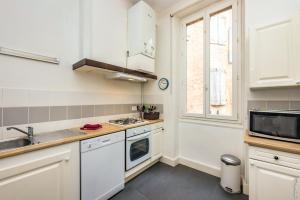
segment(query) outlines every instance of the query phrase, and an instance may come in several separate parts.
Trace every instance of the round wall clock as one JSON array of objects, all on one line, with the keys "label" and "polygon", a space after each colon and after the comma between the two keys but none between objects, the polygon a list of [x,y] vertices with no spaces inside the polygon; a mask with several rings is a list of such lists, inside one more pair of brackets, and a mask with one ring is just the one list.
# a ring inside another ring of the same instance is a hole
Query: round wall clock
[{"label": "round wall clock", "polygon": [[158,85],[161,90],[166,90],[168,88],[169,84],[169,83],[168,79],[164,78],[161,78],[158,83]]}]

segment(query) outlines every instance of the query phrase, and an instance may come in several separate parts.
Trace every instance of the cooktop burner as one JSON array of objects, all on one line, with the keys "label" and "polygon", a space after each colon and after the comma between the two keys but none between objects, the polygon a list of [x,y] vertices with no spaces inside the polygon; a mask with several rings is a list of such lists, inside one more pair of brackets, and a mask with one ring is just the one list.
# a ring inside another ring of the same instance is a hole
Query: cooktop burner
[{"label": "cooktop burner", "polygon": [[122,119],[110,120],[109,119],[109,123],[111,123],[121,125],[127,125],[139,123],[143,122],[143,121],[138,119],[132,118],[120,118]]}]

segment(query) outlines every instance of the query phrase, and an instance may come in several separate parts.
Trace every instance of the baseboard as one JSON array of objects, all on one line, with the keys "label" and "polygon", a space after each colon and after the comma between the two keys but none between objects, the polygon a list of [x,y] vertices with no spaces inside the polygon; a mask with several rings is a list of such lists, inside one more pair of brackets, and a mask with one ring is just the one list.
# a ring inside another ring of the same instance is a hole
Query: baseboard
[{"label": "baseboard", "polygon": [[242,181],[243,187],[243,194],[248,195],[249,195],[249,186],[245,179],[243,177]]},{"label": "baseboard", "polygon": [[220,168],[203,163],[190,159],[183,157],[179,157],[178,162],[178,163],[186,166],[206,173],[220,178],[221,172]]},{"label": "baseboard", "polygon": [[178,165],[178,158],[173,158],[165,156],[164,156],[160,159],[160,163],[161,162],[170,166],[174,167]]}]

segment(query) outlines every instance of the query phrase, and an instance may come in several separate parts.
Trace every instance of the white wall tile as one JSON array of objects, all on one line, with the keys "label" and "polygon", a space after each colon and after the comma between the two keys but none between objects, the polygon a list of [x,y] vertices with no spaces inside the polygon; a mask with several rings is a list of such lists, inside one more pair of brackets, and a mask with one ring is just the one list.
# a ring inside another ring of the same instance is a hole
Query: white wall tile
[{"label": "white wall tile", "polygon": [[82,125],[90,123],[88,124],[95,124],[100,123],[97,119],[96,117],[91,117],[87,118],[83,118],[81,122],[82,122]]},{"label": "white wall tile", "polygon": [[3,140],[3,129],[4,128],[0,127],[0,140]]},{"label": "white wall tile", "polygon": [[29,104],[29,91],[24,89],[14,89],[4,88],[3,91],[2,96],[3,94],[3,107],[19,107],[28,106]]},{"label": "white wall tile", "polygon": [[29,124],[30,127],[31,125],[34,129],[34,134],[39,134],[47,132],[55,131],[60,130],[71,128],[70,124],[70,120],[64,120],[60,121],[56,121],[48,122],[39,123]]},{"label": "white wall tile", "polygon": [[122,94],[104,93],[97,93],[96,96],[96,103],[94,104],[133,104],[141,102],[141,96],[139,95]]},{"label": "white wall tile", "polygon": [[68,99],[69,101],[68,95],[66,91],[49,91],[50,105],[51,106],[61,106],[68,105]]},{"label": "white wall tile", "polygon": [[43,90],[29,90],[29,106],[49,106],[50,104],[50,95],[49,91]]},{"label": "white wall tile", "polygon": [[85,97],[85,96],[84,92],[72,91],[66,93],[67,95],[68,101],[68,105],[82,105],[84,101]]},{"label": "white wall tile", "polygon": [[4,106],[3,105],[3,88],[0,88],[0,107]]},{"label": "white wall tile", "polygon": [[82,101],[82,105],[96,105],[97,103],[97,93],[95,92],[82,92],[81,95],[82,95],[81,99]]}]

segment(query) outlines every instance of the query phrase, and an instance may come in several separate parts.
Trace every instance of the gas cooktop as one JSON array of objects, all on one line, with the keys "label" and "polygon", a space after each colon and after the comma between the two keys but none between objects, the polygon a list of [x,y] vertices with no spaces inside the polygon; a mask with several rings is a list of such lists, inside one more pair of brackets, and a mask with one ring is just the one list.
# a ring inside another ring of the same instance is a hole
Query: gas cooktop
[{"label": "gas cooktop", "polygon": [[145,122],[139,119],[133,118],[120,118],[122,119],[110,120],[109,119],[109,123],[121,125],[128,125],[140,123]]}]

